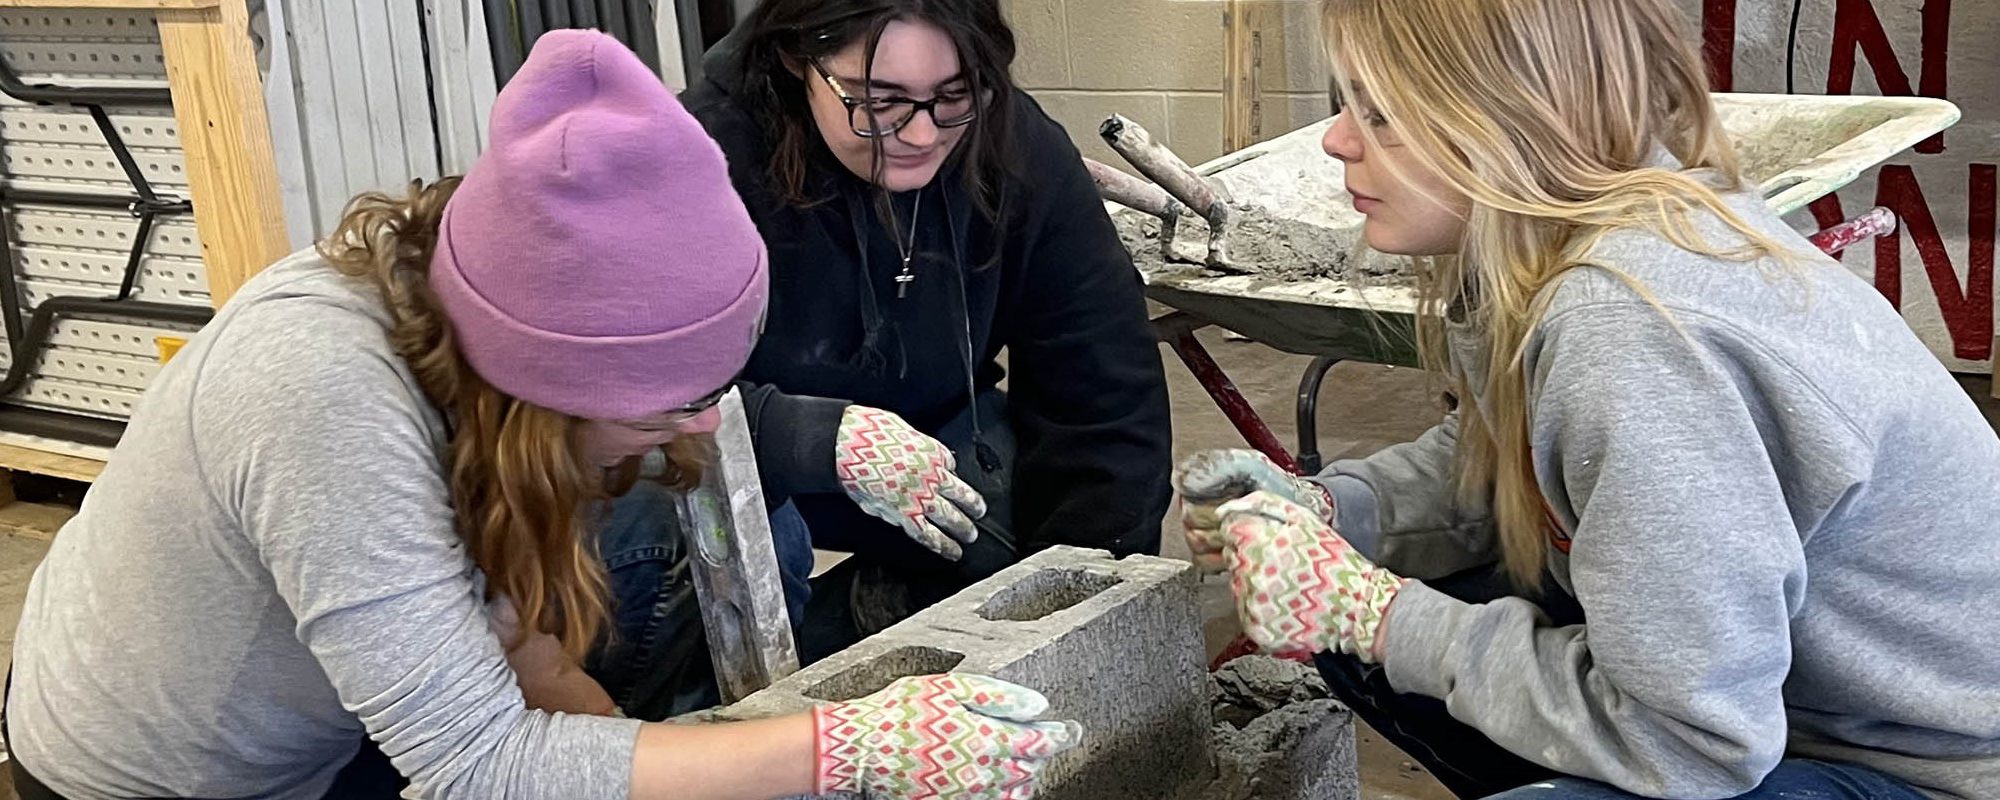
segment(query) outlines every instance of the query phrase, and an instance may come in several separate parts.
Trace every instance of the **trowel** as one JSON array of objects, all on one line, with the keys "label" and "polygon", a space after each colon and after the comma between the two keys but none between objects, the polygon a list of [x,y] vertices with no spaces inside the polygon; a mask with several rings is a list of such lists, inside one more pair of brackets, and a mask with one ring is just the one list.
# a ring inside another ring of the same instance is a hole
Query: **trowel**
[{"label": "trowel", "polygon": [[1260,205],[1234,201],[1226,187],[1206,179],[1156,139],[1144,127],[1121,115],[1112,115],[1100,127],[1100,136],[1117,152],[1152,183],[1145,183],[1107,166],[1085,159],[1103,197],[1162,219],[1161,252],[1165,260],[1182,260],[1173,245],[1179,218],[1184,209],[1206,221],[1209,233],[1204,267],[1241,274],[1257,273],[1278,265],[1269,261],[1337,259],[1345,262],[1348,248],[1338,246],[1333,253],[1295,251],[1303,246],[1328,242],[1332,231],[1301,221],[1279,217]]}]

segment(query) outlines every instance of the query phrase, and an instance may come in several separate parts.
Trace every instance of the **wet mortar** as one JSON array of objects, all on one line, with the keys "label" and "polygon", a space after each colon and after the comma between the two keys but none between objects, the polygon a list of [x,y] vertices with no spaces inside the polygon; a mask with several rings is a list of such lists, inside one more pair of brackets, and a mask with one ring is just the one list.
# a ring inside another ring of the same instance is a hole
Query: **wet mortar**
[{"label": "wet mortar", "polygon": [[1311,666],[1260,654],[1237,658],[1211,674],[1210,691],[1216,779],[1193,796],[1193,800],[1295,800],[1355,797],[1359,789],[1355,771],[1353,718],[1339,702],[1332,699],[1323,678]]}]

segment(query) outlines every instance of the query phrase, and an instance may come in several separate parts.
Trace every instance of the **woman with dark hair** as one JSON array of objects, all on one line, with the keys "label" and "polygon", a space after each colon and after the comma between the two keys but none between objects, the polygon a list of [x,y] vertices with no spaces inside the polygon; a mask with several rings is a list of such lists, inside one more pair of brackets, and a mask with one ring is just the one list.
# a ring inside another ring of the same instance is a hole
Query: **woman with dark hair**
[{"label": "woman with dark hair", "polygon": [[731,176],[771,250],[772,315],[744,376],[770,388],[752,410],[768,490],[793,502],[817,547],[856,554],[818,582],[802,645],[809,657],[837,650],[1047,545],[1068,544],[1129,553],[1155,552],[1169,494],[1171,432],[1163,372],[1147,323],[1141,284],[1066,133],[1009,79],[1015,41],[994,0],[765,0],[705,61],[703,78],[682,99],[729,156]]}]

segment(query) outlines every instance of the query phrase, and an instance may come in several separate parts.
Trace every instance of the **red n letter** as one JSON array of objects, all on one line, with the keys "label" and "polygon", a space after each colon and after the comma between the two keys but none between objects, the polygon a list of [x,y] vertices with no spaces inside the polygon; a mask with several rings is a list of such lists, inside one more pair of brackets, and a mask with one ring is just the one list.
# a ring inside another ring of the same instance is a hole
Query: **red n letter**
[{"label": "red n letter", "polygon": [[[1867,58],[1882,96],[1922,96],[1945,99],[1947,90],[1946,58],[1949,41],[1950,0],[1927,0],[1923,3],[1920,67],[1917,91],[1913,91],[1909,77],[1902,67],[1880,19],[1869,0],[1837,0],[1826,94],[1835,95],[1851,94],[1856,65],[1856,48]],[[1944,151],[1944,139],[1941,133],[1915,146],[1918,153],[1938,153]]]},{"label": "red n letter", "polygon": [[[1940,313],[1952,343],[1955,357],[1978,362],[1992,356],[1994,305],[1993,285],[1996,205],[1996,165],[1972,164],[1968,184],[1968,271],[1963,290],[1929,207],[1909,165],[1886,165],[1880,169],[1877,203],[1895,212],[1915,245],[1939,305]],[[1901,234],[1877,239],[1875,264],[1877,287],[1897,308],[1901,308]]]},{"label": "red n letter", "polygon": [[1720,92],[1733,91],[1733,58],[1735,49],[1737,0],[1703,0],[1702,20],[1703,32],[1703,49],[1712,90]]}]

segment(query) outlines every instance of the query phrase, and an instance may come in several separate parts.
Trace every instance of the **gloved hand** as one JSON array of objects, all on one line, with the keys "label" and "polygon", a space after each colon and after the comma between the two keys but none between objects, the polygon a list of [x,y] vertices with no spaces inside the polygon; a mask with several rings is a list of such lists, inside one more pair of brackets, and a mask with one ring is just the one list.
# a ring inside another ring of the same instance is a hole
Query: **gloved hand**
[{"label": "gloved hand", "polygon": [[1047,700],[1036,691],[972,673],[903,677],[877,693],[853,702],[818,707],[814,712],[817,751],[816,794],[863,793],[868,797],[1021,800],[1034,795],[1037,777],[1047,759],[1075,746],[1082,738],[1081,726],[1072,721],[1032,721],[1047,709]]},{"label": "gloved hand", "polygon": [[1261,647],[1283,656],[1333,651],[1355,655],[1368,664],[1377,662],[1385,612],[1406,580],[1362,557],[1316,512],[1278,495],[1263,490],[1220,506],[1219,512],[1233,589],[1246,634]]},{"label": "gloved hand", "polygon": [[1174,483],[1182,499],[1182,524],[1197,567],[1207,572],[1221,572],[1227,567],[1223,556],[1225,541],[1221,534],[1217,508],[1222,504],[1259,491],[1267,491],[1310,509],[1321,519],[1330,523],[1334,517],[1334,501],[1322,486],[1287,472],[1258,451],[1245,449],[1221,449],[1201,452],[1184,460],[1175,473]]},{"label": "gloved hand", "polygon": [[856,405],[847,407],[836,435],[835,471],[848,496],[867,514],[900,526],[912,539],[947,559],[956,561],[964,554],[960,543],[971,544],[978,536],[972,520],[985,515],[985,500],[953,472],[956,458],[945,445],[918,431],[895,414],[879,409]]}]

